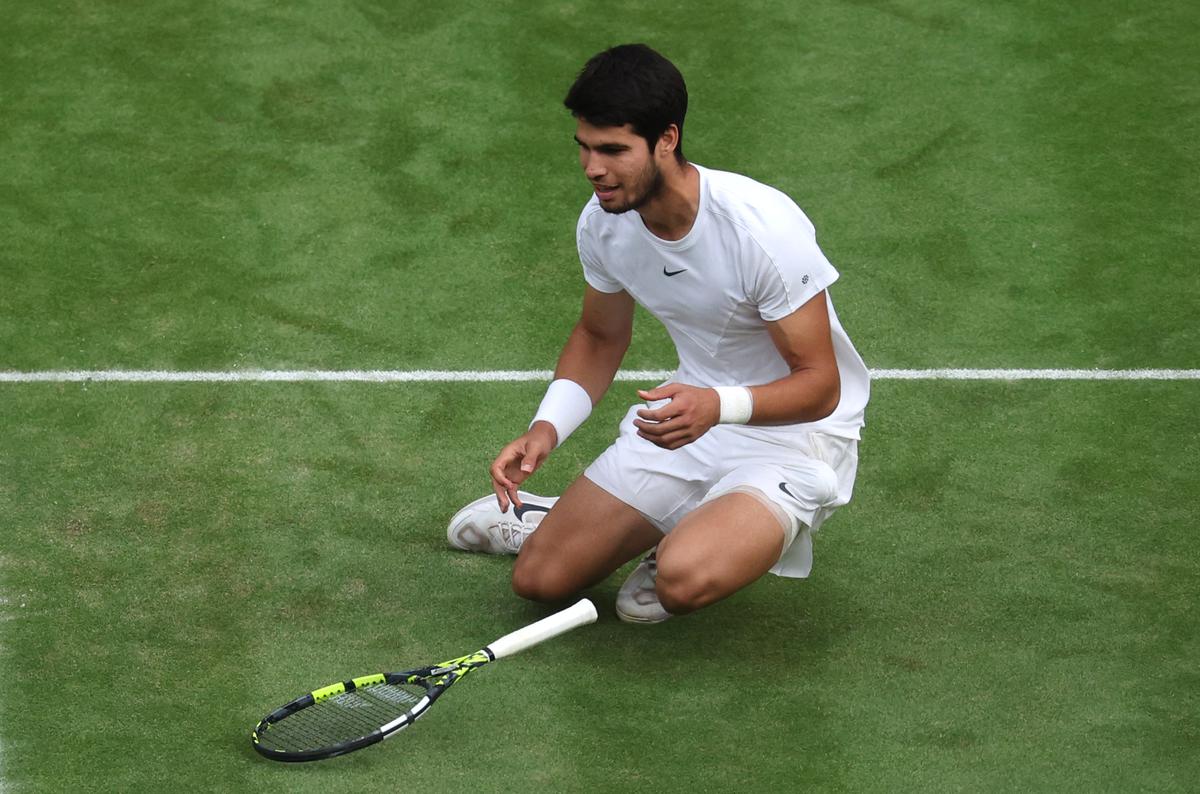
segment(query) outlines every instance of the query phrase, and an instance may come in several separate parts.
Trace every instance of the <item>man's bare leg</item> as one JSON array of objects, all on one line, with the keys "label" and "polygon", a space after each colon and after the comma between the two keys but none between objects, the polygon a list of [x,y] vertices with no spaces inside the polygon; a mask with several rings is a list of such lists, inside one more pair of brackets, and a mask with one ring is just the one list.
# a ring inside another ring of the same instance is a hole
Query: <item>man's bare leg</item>
[{"label": "man's bare leg", "polygon": [[694,611],[724,598],[761,577],[780,559],[785,537],[780,521],[762,501],[746,493],[730,493],[705,504],[688,514],[658,545],[656,592],[664,609],[673,614],[683,614]]},{"label": "man's bare leg", "polygon": [[565,599],[600,582],[628,561],[658,544],[663,538],[662,533],[634,509],[581,475],[562,495],[534,532],[523,543],[513,570],[512,585],[515,593],[524,598],[540,601],[556,601]]}]

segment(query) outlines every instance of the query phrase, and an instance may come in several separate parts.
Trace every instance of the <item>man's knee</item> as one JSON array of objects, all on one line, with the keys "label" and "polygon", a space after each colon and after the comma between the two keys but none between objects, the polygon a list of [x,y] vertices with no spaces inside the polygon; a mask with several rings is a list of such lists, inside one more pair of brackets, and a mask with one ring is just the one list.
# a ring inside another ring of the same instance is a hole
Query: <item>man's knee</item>
[{"label": "man's knee", "polygon": [[700,567],[682,564],[668,556],[665,561],[660,553],[657,565],[656,590],[660,603],[667,612],[676,615],[691,613],[720,599],[718,584],[713,577],[707,575]]},{"label": "man's knee", "polygon": [[542,602],[555,602],[569,598],[580,589],[563,568],[552,561],[539,560],[533,556],[522,555],[518,557],[513,569],[512,578],[512,588],[515,594],[524,599]]}]

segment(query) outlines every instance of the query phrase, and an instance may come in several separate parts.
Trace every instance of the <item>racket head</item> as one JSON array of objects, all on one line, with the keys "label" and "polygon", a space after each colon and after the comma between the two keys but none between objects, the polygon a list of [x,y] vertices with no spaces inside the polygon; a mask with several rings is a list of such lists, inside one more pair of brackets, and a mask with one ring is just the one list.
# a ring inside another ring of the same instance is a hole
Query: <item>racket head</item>
[{"label": "racket head", "polygon": [[372,745],[410,724],[435,700],[442,690],[426,678],[413,676],[418,670],[404,673],[385,673],[363,676],[317,689],[298,698],[271,712],[258,723],[251,736],[254,749],[266,757],[285,762],[311,761],[335,757]]},{"label": "racket head", "polygon": [[271,712],[258,723],[251,737],[255,750],[266,757],[277,761],[300,762],[332,758],[370,746],[398,732],[419,718],[447,688],[472,669],[492,660],[492,655],[485,650],[429,667],[401,672],[372,674],[329,685],[306,694]]}]

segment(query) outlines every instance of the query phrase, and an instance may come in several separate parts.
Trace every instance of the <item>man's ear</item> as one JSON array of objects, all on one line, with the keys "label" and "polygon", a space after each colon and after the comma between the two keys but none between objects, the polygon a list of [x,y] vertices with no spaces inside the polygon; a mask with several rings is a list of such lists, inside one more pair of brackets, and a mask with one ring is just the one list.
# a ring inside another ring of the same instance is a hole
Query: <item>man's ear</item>
[{"label": "man's ear", "polygon": [[674,158],[674,154],[679,142],[679,128],[673,122],[661,134],[656,146],[655,155],[665,158]]}]

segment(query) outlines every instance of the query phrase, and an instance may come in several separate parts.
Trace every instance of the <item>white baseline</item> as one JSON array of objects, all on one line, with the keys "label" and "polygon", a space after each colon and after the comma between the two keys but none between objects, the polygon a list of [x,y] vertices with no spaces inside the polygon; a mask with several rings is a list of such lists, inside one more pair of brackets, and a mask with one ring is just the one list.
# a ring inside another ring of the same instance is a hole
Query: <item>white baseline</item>
[{"label": "white baseline", "polygon": [[[141,383],[254,382],[365,382],[369,383],[508,382],[545,382],[553,377],[552,370],[243,370],[221,371],[121,370],[55,370],[51,371],[0,371],[0,384],[92,382]],[[872,380],[960,380],[1147,381],[1200,380],[1200,369],[972,369],[950,368],[926,369],[882,369],[871,369]],[[615,377],[619,381],[663,381],[673,373],[669,370],[620,370]]]}]

